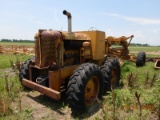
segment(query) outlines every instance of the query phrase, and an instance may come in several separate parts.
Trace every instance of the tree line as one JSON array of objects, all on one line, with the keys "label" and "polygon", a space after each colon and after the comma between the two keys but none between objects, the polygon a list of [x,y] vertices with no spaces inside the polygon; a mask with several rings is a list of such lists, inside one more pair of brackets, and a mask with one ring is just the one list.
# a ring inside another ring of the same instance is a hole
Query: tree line
[{"label": "tree line", "polygon": [[150,45],[146,43],[146,44],[135,43],[131,43],[130,46],[150,46]]},{"label": "tree line", "polygon": [[1,39],[0,41],[3,42],[22,42],[33,43],[35,41],[31,40],[25,40],[19,39],[21,40],[13,39]]}]

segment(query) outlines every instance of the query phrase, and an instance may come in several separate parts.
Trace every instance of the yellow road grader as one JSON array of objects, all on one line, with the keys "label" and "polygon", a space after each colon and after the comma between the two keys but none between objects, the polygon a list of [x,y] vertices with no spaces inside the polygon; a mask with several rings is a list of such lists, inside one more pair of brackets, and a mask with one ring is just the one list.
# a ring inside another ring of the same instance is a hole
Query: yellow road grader
[{"label": "yellow road grader", "polygon": [[72,111],[76,112],[88,112],[97,101],[102,99],[102,97],[106,92],[106,91],[116,87],[119,85],[120,75],[120,66],[119,62],[117,58],[111,58],[109,47],[111,42],[106,38],[105,32],[96,30],[88,31],[81,31],[73,32],[71,25],[71,14],[65,10],[62,13],[68,17],[68,31],[48,30],[39,30],[35,37],[35,57],[27,60],[22,64],[20,72],[20,80],[22,85],[37,91],[52,98],[56,100],[60,100],[63,96],[63,92],[70,106]]}]

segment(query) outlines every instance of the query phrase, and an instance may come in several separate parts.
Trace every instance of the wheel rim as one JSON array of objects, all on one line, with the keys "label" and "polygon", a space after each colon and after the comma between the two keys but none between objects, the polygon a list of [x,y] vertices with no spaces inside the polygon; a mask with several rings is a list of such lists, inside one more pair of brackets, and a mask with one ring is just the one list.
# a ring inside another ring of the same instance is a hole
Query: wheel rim
[{"label": "wheel rim", "polygon": [[95,76],[93,77],[91,77],[88,81],[85,88],[85,104],[88,106],[93,104],[97,98],[99,91],[99,79]]},{"label": "wheel rim", "polygon": [[118,71],[116,67],[115,67],[112,72],[111,81],[111,89],[114,89],[116,86],[117,81],[117,77]]}]

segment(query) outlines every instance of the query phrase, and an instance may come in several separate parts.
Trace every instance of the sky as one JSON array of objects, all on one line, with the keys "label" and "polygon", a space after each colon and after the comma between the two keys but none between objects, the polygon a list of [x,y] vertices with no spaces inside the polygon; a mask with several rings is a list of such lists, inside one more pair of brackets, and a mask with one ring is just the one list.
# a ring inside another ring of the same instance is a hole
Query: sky
[{"label": "sky", "polygon": [[67,17],[62,14],[63,10],[66,10],[70,12],[72,16],[72,31],[81,31],[88,30],[92,27],[97,30],[104,31],[106,34],[106,36],[112,36],[117,37],[135,35],[131,43],[136,43],[154,45],[160,45],[160,0],[64,0],[6,0],[0,0],[0,39],[17,39],[30,40],[34,40],[34,36],[38,31],[40,29],[49,29],[67,31],[68,27]]}]

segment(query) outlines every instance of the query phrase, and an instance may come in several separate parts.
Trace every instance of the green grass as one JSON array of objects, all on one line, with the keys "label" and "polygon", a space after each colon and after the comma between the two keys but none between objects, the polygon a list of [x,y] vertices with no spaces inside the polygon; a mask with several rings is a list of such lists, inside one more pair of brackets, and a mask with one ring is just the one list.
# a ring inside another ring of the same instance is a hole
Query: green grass
[{"label": "green grass", "polygon": [[147,54],[146,53],[146,57],[149,58],[160,58],[160,53],[159,55]]},{"label": "green grass", "polygon": [[146,47],[142,46],[138,47],[140,46],[132,47],[134,46],[129,46],[129,50],[132,52],[133,51],[138,51],[149,52],[153,52],[160,51],[160,47],[153,46],[149,46],[147,47],[145,46]]},{"label": "green grass", "polygon": [[12,54],[0,54],[0,69],[10,68],[11,66],[10,60],[12,60],[14,64],[16,62],[17,60],[17,59],[22,62],[23,62],[30,57],[29,55],[19,54],[16,55]]},{"label": "green grass", "polygon": [[[142,114],[141,119],[147,119],[148,115],[152,114],[152,110],[154,109],[158,109],[158,105],[160,104],[160,74],[159,70],[155,70],[153,66],[154,66],[154,62],[146,62],[145,66],[137,68],[134,62],[132,62],[126,61],[121,68],[121,82],[122,80],[124,85],[122,88],[114,90],[113,93],[115,94],[109,93],[110,94],[104,96],[102,110],[100,114],[96,114],[93,118],[95,120],[99,120],[100,118],[108,120],[113,119],[114,113],[116,118],[123,119],[131,120],[134,119],[140,119],[139,115],[140,113],[139,105],[137,100],[135,96],[135,92],[136,92],[141,95],[140,96],[140,101],[142,105]],[[33,112],[34,111],[28,108],[24,109],[20,112],[18,106],[17,109],[15,109],[13,113],[10,113],[10,115],[7,115],[3,118],[7,120],[8,119],[15,119],[22,118],[24,119],[31,118]],[[14,101],[20,95],[16,96],[17,91],[20,87],[20,82],[17,80],[19,79],[15,77],[9,79],[10,83],[15,83],[12,92],[11,96],[13,97]],[[137,74],[138,77],[134,80],[135,82],[133,87],[128,86],[128,76],[132,73],[134,77]],[[156,81],[154,82],[152,87],[150,86],[153,78],[154,74],[156,74]],[[1,78],[0,80],[4,82],[0,83],[1,87],[4,87],[5,81]],[[145,83],[147,78],[147,73],[148,75],[148,82],[147,84]],[[113,105],[113,95],[114,95],[114,99],[115,105],[114,107]],[[52,106],[48,102],[47,107]],[[41,103],[46,102],[44,98],[42,102],[41,100]],[[113,110],[115,106],[115,114],[113,111]],[[2,92],[5,89],[1,89]],[[77,119],[81,118],[77,116]],[[53,104],[52,101],[51,104]],[[57,104],[56,102],[55,105]]]},{"label": "green grass", "polygon": [[[137,68],[134,62],[130,62],[128,61],[124,63],[124,64],[121,68],[121,81],[124,85],[123,88],[117,89],[112,92],[111,91],[109,95],[106,95],[104,102],[103,110],[105,110],[105,112],[100,116],[103,116],[103,118],[110,119],[116,118],[121,119],[130,120],[134,119],[146,119],[151,116],[153,109],[160,110],[160,71],[154,69],[154,63],[152,62],[147,62],[145,66]],[[139,99],[141,104],[142,110],[140,110],[140,107],[137,99],[135,95],[136,92],[140,95]],[[133,87],[129,86],[129,79],[133,81]],[[155,74],[156,76],[155,82],[153,79]],[[159,114],[160,116],[160,113],[157,110],[157,115]],[[113,111],[115,107],[115,111],[113,113]],[[131,74],[132,72],[132,77],[130,76]],[[140,117],[140,112],[141,114],[141,118]],[[153,86],[151,86],[152,84],[153,82]],[[115,105],[112,104],[114,103]]]},{"label": "green grass", "polygon": [[0,40],[0,45],[23,45],[30,46],[34,46],[34,43],[24,42],[1,42]]},{"label": "green grass", "polygon": [[[157,54],[150,54],[146,53],[146,58],[160,58],[160,53],[159,55]],[[135,53],[130,52],[130,56],[131,55],[137,56],[139,54],[137,53],[139,52]]]},{"label": "green grass", "polygon": [[[16,118],[17,114],[16,116],[17,111],[19,113],[21,114],[22,113],[22,115],[18,116],[21,118],[23,114],[25,112],[22,112],[20,113],[21,105],[20,96],[22,89],[21,83],[20,83],[19,79],[18,74],[13,76],[9,76],[10,73],[14,71],[7,71],[3,72],[3,76],[1,73],[0,78],[0,100],[3,101],[4,104],[0,106],[0,109],[1,111],[3,107],[3,110],[6,109],[6,112],[2,113],[4,112],[0,113],[0,116],[0,120],[5,118],[6,117],[1,117],[2,116],[7,116],[7,119],[11,119],[10,116],[10,115],[14,113],[14,115],[12,119],[15,118]],[[13,101],[14,103],[14,108],[13,105]]]},{"label": "green grass", "polygon": [[145,66],[141,67],[139,67],[137,68],[134,62],[132,62],[126,61],[121,68],[121,73],[124,79],[124,76],[125,78],[127,74],[131,72],[134,72],[140,74],[142,76],[146,76],[144,75],[148,72],[150,72],[150,76],[151,75],[155,74],[153,73],[160,74],[160,71],[159,70],[155,70],[153,66],[154,66],[154,63],[152,62],[146,62]]},{"label": "green grass", "polygon": [[[136,46],[132,47],[134,46],[129,46],[130,54],[132,54],[136,56],[138,55],[136,54],[141,51],[144,52],[155,52],[160,51],[160,47],[152,46],[147,46],[149,47],[143,46],[138,47],[140,46]],[[146,57],[149,58],[160,58],[160,54],[158,54],[146,53]],[[137,53],[135,53],[136,51]]]}]

